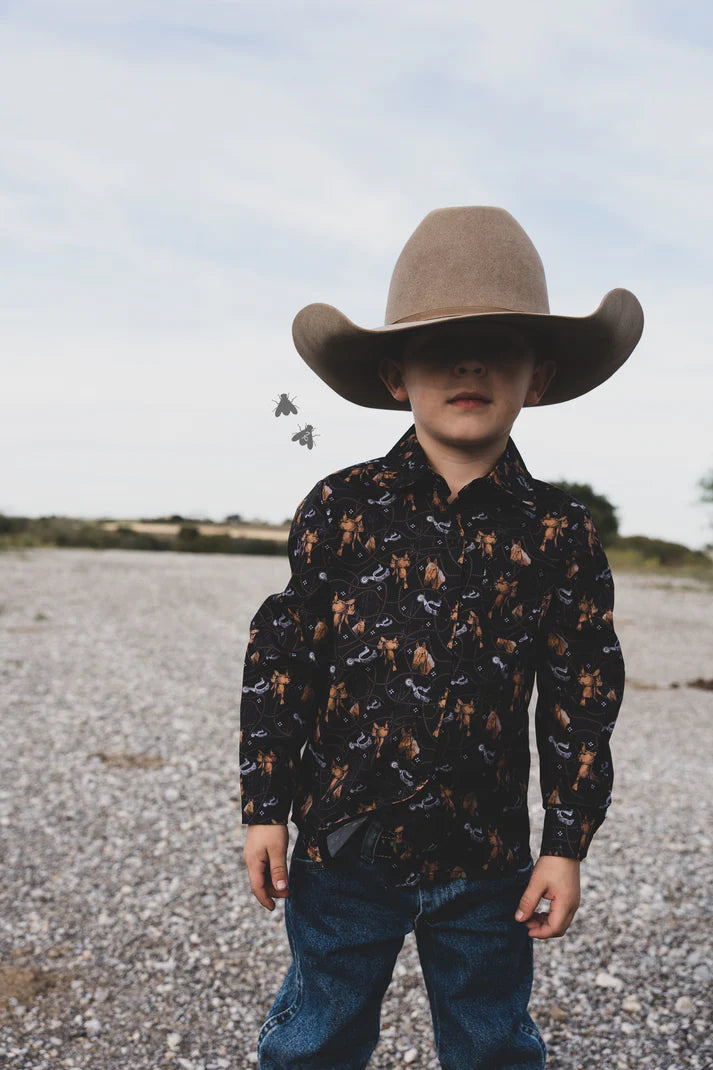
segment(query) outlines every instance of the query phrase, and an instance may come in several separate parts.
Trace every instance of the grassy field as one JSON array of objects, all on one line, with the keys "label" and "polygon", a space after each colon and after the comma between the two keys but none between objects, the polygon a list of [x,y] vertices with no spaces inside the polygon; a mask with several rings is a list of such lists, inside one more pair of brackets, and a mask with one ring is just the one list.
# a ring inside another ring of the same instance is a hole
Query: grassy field
[{"label": "grassy field", "polygon": [[[277,555],[286,555],[289,525],[278,526],[255,523],[216,524],[178,519],[172,522],[119,520],[89,521],[75,518],[54,516],[38,518],[8,517],[0,514],[0,550],[48,546],[99,549],[162,550],[178,552]],[[683,544],[641,536],[617,537],[605,547],[613,572],[660,573],[713,584],[713,555],[712,551],[693,550]]]},{"label": "grassy field", "polygon": [[215,524],[194,521],[172,522],[117,520],[89,521],[75,518],[54,516],[38,518],[7,517],[0,514],[0,550],[47,546],[98,549],[163,550],[178,552],[264,554],[269,555],[286,554],[289,526],[260,525],[255,523]]},{"label": "grassy field", "polygon": [[[658,556],[647,556],[639,549],[614,545],[606,550],[610,566],[614,574],[625,572],[648,575],[657,574],[692,579],[708,585],[713,589],[713,560],[710,555],[702,552],[700,557],[686,558],[678,563],[662,561]],[[692,555],[697,552],[689,551]]]}]

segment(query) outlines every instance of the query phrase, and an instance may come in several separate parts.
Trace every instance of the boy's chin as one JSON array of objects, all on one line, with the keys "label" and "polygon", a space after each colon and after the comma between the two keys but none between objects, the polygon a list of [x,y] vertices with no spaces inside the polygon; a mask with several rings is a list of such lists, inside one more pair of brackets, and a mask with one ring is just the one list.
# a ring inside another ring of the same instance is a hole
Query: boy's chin
[{"label": "boy's chin", "polygon": [[461,418],[456,414],[445,419],[420,421],[414,413],[414,422],[417,434],[422,431],[429,437],[446,445],[450,443],[465,448],[474,448],[491,446],[496,440],[509,438],[510,427],[493,426],[480,421]]}]

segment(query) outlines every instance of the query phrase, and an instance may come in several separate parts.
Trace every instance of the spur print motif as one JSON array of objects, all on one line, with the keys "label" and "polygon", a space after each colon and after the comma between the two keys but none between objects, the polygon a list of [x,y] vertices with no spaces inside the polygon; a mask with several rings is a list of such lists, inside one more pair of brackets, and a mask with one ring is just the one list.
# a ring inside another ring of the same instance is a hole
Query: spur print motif
[{"label": "spur print motif", "polygon": [[365,814],[376,814],[389,833],[387,881],[392,887],[461,878],[487,879],[511,874],[530,861],[528,708],[536,685],[535,724],[544,824],[540,853],[583,860],[612,800],[613,769],[609,743],[624,692],[624,661],[613,623],[614,590],[611,571],[588,510],[564,490],[531,477],[512,439],[491,472],[468,483],[450,503],[448,482],[432,468],[412,425],[386,455],[334,472],[315,485],[297,506],[287,544],[292,576],[284,591],[267,597],[251,621],[244,666],[240,719],[240,780],[243,824],[287,823],[291,811],[313,861],[334,864],[326,843],[329,832]]}]

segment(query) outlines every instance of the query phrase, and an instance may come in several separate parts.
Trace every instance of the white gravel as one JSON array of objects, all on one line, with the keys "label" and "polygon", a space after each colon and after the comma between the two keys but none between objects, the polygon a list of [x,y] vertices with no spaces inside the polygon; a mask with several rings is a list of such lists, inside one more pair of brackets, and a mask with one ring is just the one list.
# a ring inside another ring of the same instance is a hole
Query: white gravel
[{"label": "white gravel", "polygon": [[[286,558],[160,552],[37,549],[0,553],[0,861],[0,1065],[15,1068],[241,1070],[256,1066],[255,1040],[291,959],[279,901],[270,913],[251,895],[241,855],[244,839],[238,796],[238,710],[243,658],[251,616],[268,593],[282,589],[288,577]],[[713,693],[684,686],[690,679],[713,676],[713,589],[691,581],[618,574],[616,620],[627,664],[628,688],[612,741],[615,775],[613,806],[582,867],[582,903],[569,932],[559,940],[535,941],[535,982],[530,1009],[549,1047],[548,1070],[702,1070],[713,1067]],[[406,1066],[437,1070],[427,999],[412,932],[406,939],[382,1011],[382,1035],[369,1069]],[[530,796],[535,858],[542,823],[533,723]]]}]

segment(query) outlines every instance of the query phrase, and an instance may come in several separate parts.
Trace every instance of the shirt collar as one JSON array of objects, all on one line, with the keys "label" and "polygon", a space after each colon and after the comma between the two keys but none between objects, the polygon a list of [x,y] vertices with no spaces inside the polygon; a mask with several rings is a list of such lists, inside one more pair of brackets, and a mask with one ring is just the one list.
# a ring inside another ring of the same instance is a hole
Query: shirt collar
[{"label": "shirt collar", "polygon": [[[414,423],[394,445],[384,457],[384,466],[374,474],[375,478],[393,488],[400,488],[411,484],[426,476],[431,480],[437,475],[418,440]],[[480,483],[489,488],[494,488],[515,498],[525,506],[532,508],[535,504],[535,489],[531,477],[513,440],[509,437],[505,450],[489,473],[483,477],[478,477],[466,485],[474,487]]]}]

